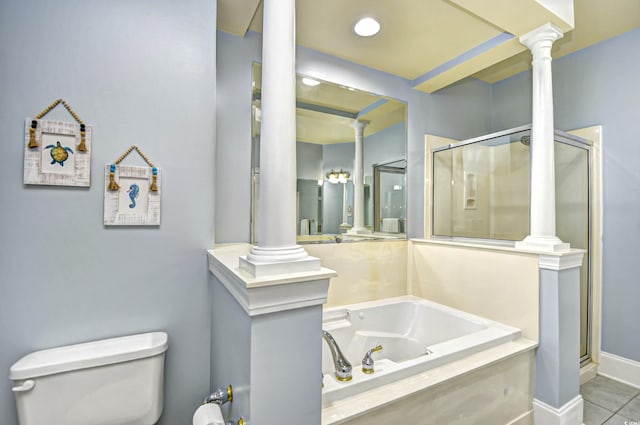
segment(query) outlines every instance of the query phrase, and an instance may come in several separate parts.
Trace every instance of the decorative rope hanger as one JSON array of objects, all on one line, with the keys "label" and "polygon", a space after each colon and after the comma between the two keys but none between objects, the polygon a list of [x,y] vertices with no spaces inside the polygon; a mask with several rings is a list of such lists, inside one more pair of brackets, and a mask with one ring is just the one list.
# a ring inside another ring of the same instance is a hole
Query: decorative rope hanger
[{"label": "decorative rope hanger", "polygon": [[32,121],[30,131],[30,139],[28,147],[32,149],[38,147],[38,145],[35,138],[35,134],[38,122],[36,121],[41,119],[59,104],[62,103],[67,110],[80,125],[81,142],[76,149],[81,152],[86,152],[87,148],[85,142],[85,124],[76,113],[65,100],[61,99],[57,99],[40,113]]},{"label": "decorative rope hanger", "polygon": [[142,158],[152,169],[152,182],[148,189],[151,191],[158,191],[157,182],[157,169],[154,165],[142,151],[138,146],[132,145],[117,159],[114,163],[110,164],[109,175],[109,181],[108,190],[114,191],[120,189],[120,187],[115,181],[115,177],[116,166],[130,154],[134,150],[138,151],[137,152]]}]

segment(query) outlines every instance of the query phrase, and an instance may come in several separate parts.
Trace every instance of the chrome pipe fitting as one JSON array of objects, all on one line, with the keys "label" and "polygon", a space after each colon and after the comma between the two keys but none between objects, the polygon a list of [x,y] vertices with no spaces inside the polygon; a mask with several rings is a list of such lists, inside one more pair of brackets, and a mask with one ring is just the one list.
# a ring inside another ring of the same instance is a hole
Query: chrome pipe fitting
[{"label": "chrome pipe fitting", "polygon": [[203,404],[214,403],[220,405],[220,406],[228,402],[233,402],[233,390],[230,384],[226,389],[220,388],[216,390],[204,399]]}]

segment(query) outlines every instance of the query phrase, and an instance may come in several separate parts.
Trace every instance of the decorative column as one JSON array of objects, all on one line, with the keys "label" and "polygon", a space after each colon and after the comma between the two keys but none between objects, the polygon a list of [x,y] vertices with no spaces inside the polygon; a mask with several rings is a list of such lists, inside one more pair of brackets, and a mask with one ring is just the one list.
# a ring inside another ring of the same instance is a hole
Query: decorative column
[{"label": "decorative column", "polygon": [[347,229],[351,228],[351,226],[348,222],[349,209],[348,200],[347,181],[341,184],[343,184],[343,217],[342,224],[340,224],[339,228],[342,229]]},{"label": "decorative column", "polygon": [[256,276],[315,270],[320,270],[320,260],[309,256],[304,249],[296,244],[296,121],[295,104],[296,100],[295,83],[295,0],[264,0],[263,5],[263,38],[261,146],[260,153],[260,174],[259,245],[253,247],[249,255],[240,258],[240,267]]},{"label": "decorative column", "polygon": [[569,243],[564,243],[556,236],[555,193],[554,129],[551,54],[552,43],[563,36],[562,30],[549,23],[520,37],[520,42],[529,48],[533,56],[532,69],[533,81],[531,153],[531,190],[530,235],[520,242],[515,243],[517,248],[549,252],[565,250],[569,249]]},{"label": "decorative column", "polygon": [[364,136],[364,129],[369,122],[362,120],[356,120],[352,125],[355,129],[355,154],[353,178],[354,188],[354,213],[353,226],[348,233],[353,234],[365,234],[372,232],[365,228],[364,221],[364,154],[363,150]]}]

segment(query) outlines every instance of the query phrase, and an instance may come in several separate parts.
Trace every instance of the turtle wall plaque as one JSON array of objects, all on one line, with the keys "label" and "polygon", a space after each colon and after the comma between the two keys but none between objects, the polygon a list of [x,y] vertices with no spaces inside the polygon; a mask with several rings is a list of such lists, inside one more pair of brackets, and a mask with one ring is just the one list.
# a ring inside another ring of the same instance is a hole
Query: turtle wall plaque
[{"label": "turtle wall plaque", "polygon": [[[34,118],[27,118],[25,122],[24,161],[24,167],[23,184],[90,187],[90,171],[92,147],[92,127],[84,123],[70,106],[63,99],[58,99]],[[61,102],[77,122],[75,123],[42,119],[48,112]]]}]

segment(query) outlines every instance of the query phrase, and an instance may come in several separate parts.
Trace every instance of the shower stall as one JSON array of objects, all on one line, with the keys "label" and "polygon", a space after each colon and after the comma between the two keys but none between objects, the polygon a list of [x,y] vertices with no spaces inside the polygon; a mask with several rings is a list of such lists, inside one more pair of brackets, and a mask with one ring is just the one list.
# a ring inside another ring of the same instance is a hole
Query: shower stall
[{"label": "shower stall", "polygon": [[[531,162],[530,147],[531,126],[524,126],[432,149],[431,224],[432,238],[511,245],[516,241],[522,240],[529,234]],[[564,242],[569,242],[572,248],[586,249],[581,275],[581,362],[588,362],[590,358],[590,284],[591,239],[590,230],[591,202],[590,166],[591,162],[591,143],[584,139],[559,131],[555,131],[556,221],[556,234]]]}]

